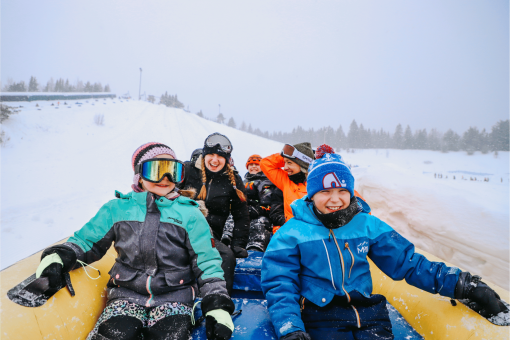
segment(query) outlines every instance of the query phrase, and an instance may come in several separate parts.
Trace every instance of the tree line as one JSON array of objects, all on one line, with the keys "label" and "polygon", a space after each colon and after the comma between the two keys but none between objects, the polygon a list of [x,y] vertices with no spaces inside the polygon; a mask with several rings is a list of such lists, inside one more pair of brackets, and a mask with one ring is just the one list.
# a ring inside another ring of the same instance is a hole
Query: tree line
[{"label": "tree line", "polygon": [[2,91],[7,92],[111,92],[110,86],[108,84],[103,87],[100,81],[92,84],[90,81],[85,82],[78,80],[73,84],[69,82],[69,79],[64,80],[63,78],[57,79],[56,81],[52,78],[50,78],[45,86],[40,85],[35,76],[31,76],[30,80],[27,87],[24,81],[14,82],[10,77],[2,90]]},{"label": "tree line", "polygon": [[[325,143],[339,149],[355,148],[359,149],[382,148],[432,150],[445,152],[452,151],[465,151],[469,154],[479,151],[485,153],[492,151],[510,151],[509,137],[510,133],[510,120],[501,120],[492,126],[490,133],[484,129],[480,130],[476,127],[471,127],[461,135],[450,129],[445,134],[435,129],[428,131],[424,129],[418,129],[413,132],[408,124],[404,130],[401,124],[397,125],[393,133],[380,129],[367,129],[353,119],[348,131],[344,131],[341,125],[335,129],[329,126],[316,129],[305,129],[299,126],[290,132],[274,132],[262,131],[258,128],[254,129],[251,125],[244,122],[238,127],[232,116],[226,124],[234,128],[266,138],[285,143],[293,144],[305,141],[310,141],[315,146]],[[220,113],[215,120],[219,123],[225,124],[226,118]],[[201,111],[196,114],[205,117]]]}]

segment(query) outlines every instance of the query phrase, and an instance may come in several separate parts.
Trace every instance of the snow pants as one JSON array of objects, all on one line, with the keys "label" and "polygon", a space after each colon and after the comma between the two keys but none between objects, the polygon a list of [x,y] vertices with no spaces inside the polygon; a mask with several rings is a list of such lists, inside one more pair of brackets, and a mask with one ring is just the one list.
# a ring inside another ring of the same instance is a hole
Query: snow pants
[{"label": "snow pants", "polygon": [[146,307],[129,302],[125,300],[115,300],[108,304],[96,323],[95,327],[90,333],[86,340],[138,340],[142,339],[149,340],[161,340],[165,339],[180,340],[188,340],[191,329],[191,307],[180,303],[167,303],[163,305],[154,307]]},{"label": "snow pants", "polygon": [[222,259],[222,264],[221,266],[224,272],[224,276],[227,290],[229,295],[231,295],[233,287],[234,275],[235,268],[236,264],[236,258],[232,250],[228,246],[221,242],[215,239],[215,245]]},{"label": "snow pants", "polygon": [[374,339],[387,340],[394,339],[391,323],[386,305],[386,298],[381,295],[372,295],[371,299],[366,299],[362,305],[356,304],[354,307],[345,303],[339,303],[334,300],[329,304],[324,307],[320,307],[310,302],[304,302],[302,306],[303,308],[301,317],[305,325],[305,329],[309,333],[313,340],[365,340]]},{"label": "snow pants", "polygon": [[265,252],[270,240],[271,236],[270,232],[267,230],[271,230],[272,226],[268,218],[264,216],[262,216],[256,219],[252,219],[250,222],[250,228],[249,239],[247,245],[247,250],[251,250]]}]

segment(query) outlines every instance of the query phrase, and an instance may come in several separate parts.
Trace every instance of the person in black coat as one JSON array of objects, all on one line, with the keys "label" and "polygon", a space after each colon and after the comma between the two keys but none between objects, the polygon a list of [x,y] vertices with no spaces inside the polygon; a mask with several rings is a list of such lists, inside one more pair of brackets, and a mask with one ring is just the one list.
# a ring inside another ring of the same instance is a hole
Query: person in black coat
[{"label": "person in black coat", "polygon": [[[215,133],[207,137],[200,157],[194,162],[187,162],[185,169],[185,179],[179,187],[185,189],[192,188],[196,189],[198,193],[194,200],[203,200],[208,211],[207,220],[213,234],[215,245],[223,260],[222,267],[225,273],[225,279],[229,293],[232,289],[236,258],[243,258],[248,256],[246,249],[249,233],[250,220],[244,190],[244,185],[242,179],[229,164],[232,148],[231,144],[227,137],[217,133]],[[221,242],[224,227],[229,214],[232,214],[234,222],[233,236],[229,247]]]},{"label": "person in black coat", "polygon": [[275,187],[272,192],[271,197],[271,204],[269,217],[273,225],[272,233],[274,234],[286,221],[284,209],[284,205],[283,192],[279,188]]},{"label": "person in black coat", "polygon": [[267,178],[261,170],[260,167],[261,156],[255,154],[249,157],[246,166],[248,173],[247,172],[244,179],[245,185],[245,190],[248,201],[248,207],[251,221],[250,224],[250,232],[247,249],[264,252],[269,242],[272,229],[272,225],[269,217],[271,205],[271,195],[272,191],[275,187]]}]

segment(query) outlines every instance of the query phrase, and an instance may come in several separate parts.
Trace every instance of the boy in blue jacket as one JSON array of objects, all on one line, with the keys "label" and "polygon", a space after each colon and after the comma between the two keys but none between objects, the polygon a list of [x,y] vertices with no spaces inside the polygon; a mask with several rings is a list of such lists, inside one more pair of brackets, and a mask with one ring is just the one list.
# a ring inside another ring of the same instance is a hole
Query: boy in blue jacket
[{"label": "boy in blue jacket", "polygon": [[387,275],[395,280],[405,279],[408,283],[428,292],[458,299],[469,299],[479,304],[487,315],[494,315],[506,309],[495,292],[476,277],[455,267],[448,267],[444,263],[428,261],[424,256],[413,251],[415,246],[378,218],[368,214],[371,210],[365,203],[354,196],[354,179],[349,169],[340,156],[333,153],[327,153],[310,165],[307,186],[308,195],[292,203],[294,218],[288,221],[272,239],[263,259],[262,270],[262,289],[267,298],[270,315],[279,339],[291,340],[328,339],[394,339],[384,296],[372,293],[372,282],[367,256]]}]

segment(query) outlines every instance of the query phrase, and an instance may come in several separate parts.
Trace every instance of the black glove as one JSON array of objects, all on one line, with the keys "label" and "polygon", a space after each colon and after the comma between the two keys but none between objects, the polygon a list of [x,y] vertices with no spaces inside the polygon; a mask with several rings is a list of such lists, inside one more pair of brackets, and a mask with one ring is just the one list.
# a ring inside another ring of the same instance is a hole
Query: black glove
[{"label": "black glove", "polygon": [[248,253],[247,250],[238,246],[232,246],[231,248],[234,253],[236,258],[246,258],[248,257]]},{"label": "black glove", "polygon": [[65,281],[63,267],[60,263],[52,263],[46,267],[41,273],[41,277],[47,277],[49,280],[49,285],[51,289],[55,289],[57,290],[65,286]]},{"label": "black glove", "polygon": [[[215,317],[208,315],[206,317],[206,336],[208,340],[226,340],[230,339],[233,332],[233,330],[228,327],[224,324],[217,321]],[[231,319],[229,323],[233,325]]]},{"label": "black glove", "polygon": [[455,299],[469,299],[470,301],[468,304],[470,308],[476,311],[481,315],[487,318],[502,312],[507,312],[508,308],[502,303],[499,295],[491,288],[481,281],[481,277],[477,276],[473,276],[468,272],[462,272],[456,285],[455,292]]},{"label": "black glove", "polygon": [[312,340],[309,334],[301,331],[297,331],[288,334],[281,338],[279,339],[282,340]]}]

